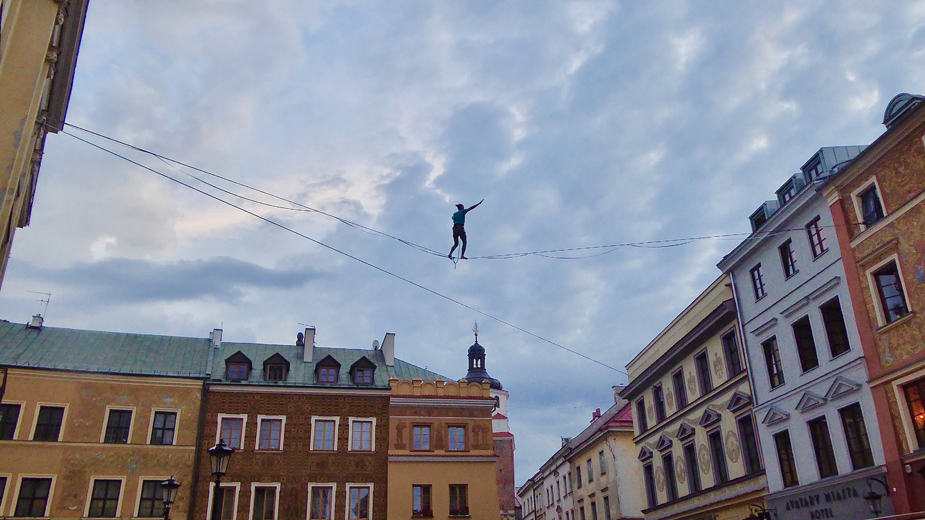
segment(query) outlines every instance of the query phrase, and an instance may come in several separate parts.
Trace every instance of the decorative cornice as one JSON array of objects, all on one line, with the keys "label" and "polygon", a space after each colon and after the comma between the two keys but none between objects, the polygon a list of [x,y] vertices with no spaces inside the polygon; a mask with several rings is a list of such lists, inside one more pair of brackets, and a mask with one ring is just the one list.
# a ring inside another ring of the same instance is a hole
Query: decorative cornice
[{"label": "decorative cornice", "polygon": [[209,392],[248,393],[304,394],[348,395],[353,396],[366,396],[389,397],[391,393],[391,389],[359,389],[331,388],[307,387],[298,387],[283,385],[276,386],[264,385],[248,385],[245,383],[209,383]]},{"label": "decorative cornice", "polygon": [[826,401],[827,398],[806,390],[796,406],[796,410],[802,412],[806,412],[823,405]]},{"label": "decorative cornice", "polygon": [[860,390],[861,384],[846,378],[839,376],[835,380],[830,387],[825,396],[825,399],[830,400],[838,399],[843,396]]},{"label": "decorative cornice", "polygon": [[388,461],[390,462],[425,462],[429,463],[436,462],[488,462],[493,463],[497,461],[499,457],[495,456],[453,456],[407,455],[390,455]]},{"label": "decorative cornice", "polygon": [[758,336],[763,334],[775,326],[778,322],[777,318],[772,318],[749,332],[753,335]]},{"label": "decorative cornice", "polygon": [[763,424],[769,426],[783,422],[789,420],[790,414],[774,406],[769,408],[769,409],[765,417],[762,421]]}]

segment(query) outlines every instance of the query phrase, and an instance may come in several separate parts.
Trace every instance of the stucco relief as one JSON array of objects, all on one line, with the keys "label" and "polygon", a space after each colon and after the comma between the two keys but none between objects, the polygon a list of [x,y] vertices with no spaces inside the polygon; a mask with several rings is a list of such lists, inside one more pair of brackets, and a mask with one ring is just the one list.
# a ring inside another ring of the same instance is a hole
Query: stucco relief
[{"label": "stucco relief", "polygon": [[660,466],[655,469],[655,478],[657,490],[661,492],[665,490],[665,474],[663,468]]},{"label": "stucco relief", "polygon": [[647,417],[650,422],[654,422],[655,420],[654,409],[652,403],[648,403],[646,407],[646,411]]},{"label": "stucco relief", "polygon": [[396,449],[402,450],[406,448],[406,445],[404,441],[404,430],[408,428],[404,421],[398,421],[396,425],[396,431],[394,447]]},{"label": "stucco relief", "polygon": [[907,437],[904,433],[904,427],[902,423],[901,411],[893,392],[889,391],[885,392],[890,412],[891,420],[893,424],[894,431],[898,433],[896,436],[900,441],[902,453],[907,454],[911,452]]},{"label": "stucco relief", "polygon": [[698,448],[698,456],[700,469],[702,473],[706,475],[711,471],[712,467],[708,449],[706,444],[701,443]]},{"label": "stucco relief", "polygon": [[697,384],[693,373],[688,373],[687,382],[688,389],[691,396],[695,395],[697,388]]},{"label": "stucco relief", "polygon": [[680,455],[675,458],[675,474],[678,481],[682,484],[686,482],[687,473],[685,461]]},{"label": "stucco relief", "polygon": [[726,432],[725,439],[726,454],[729,460],[734,463],[738,462],[741,452],[739,441],[737,435],[731,430]]},{"label": "stucco relief", "polygon": [[674,408],[674,404],[673,393],[669,391],[665,393],[665,398],[669,408]]},{"label": "stucco relief", "polygon": [[717,352],[714,352],[713,366],[713,370],[715,375],[717,379],[723,379],[724,375],[723,368],[724,368],[724,364],[723,360]]}]

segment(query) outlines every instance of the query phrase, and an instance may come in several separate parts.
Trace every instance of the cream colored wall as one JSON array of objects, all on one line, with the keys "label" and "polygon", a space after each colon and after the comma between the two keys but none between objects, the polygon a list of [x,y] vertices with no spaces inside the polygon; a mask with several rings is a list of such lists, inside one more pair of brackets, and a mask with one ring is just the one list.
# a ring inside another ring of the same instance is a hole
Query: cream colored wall
[{"label": "cream colored wall", "polygon": [[[182,484],[171,516],[177,518],[185,517],[189,505],[202,383],[194,380],[136,377],[15,369],[9,371],[3,402],[21,404],[18,430],[13,441],[0,441],[0,474],[8,477],[7,496],[0,512],[0,516],[12,514],[15,508],[15,492],[21,475],[54,476],[53,492],[49,510],[51,517],[76,518],[85,516],[91,480],[96,477],[123,479],[119,518],[135,516],[141,478],[164,479],[172,476]],[[38,409],[41,404],[65,405],[66,411],[59,443],[30,441]],[[134,409],[130,444],[102,444],[101,440],[107,419],[107,406]],[[178,411],[175,446],[153,446],[148,444],[152,411],[155,407]]]},{"label": "cream colored wall", "polygon": [[639,518],[643,516],[641,511],[645,508],[645,500],[644,489],[639,485],[643,481],[642,468],[638,462],[638,453],[630,433],[613,433],[607,436],[608,443],[613,448],[616,455],[615,460],[616,469],[614,482],[619,500],[619,504],[612,504],[616,515],[613,519],[630,517]]},{"label": "cream colored wall", "polygon": [[[589,506],[593,500],[597,509],[598,520],[605,520],[604,497],[609,497],[612,520],[630,517],[641,518],[644,499],[640,492],[642,477],[641,467],[638,463],[632,432],[628,430],[623,432],[611,432],[569,456],[569,461],[573,479],[574,494],[572,498],[573,510],[576,516],[576,520],[580,520],[580,507],[585,507],[586,520],[594,519]],[[608,467],[605,475],[600,475],[599,454],[603,450]],[[589,483],[587,479],[587,461],[590,457],[595,473],[595,480]],[[583,487],[578,489],[575,479],[578,465],[581,468]]]},{"label": "cream colored wall", "polygon": [[471,519],[500,520],[499,498],[495,474],[494,462],[390,462],[388,481],[388,519],[393,520],[407,520],[411,518],[413,502],[412,487],[417,484],[428,484],[432,486],[432,507],[434,520],[449,520],[449,484],[468,484],[468,502]]}]

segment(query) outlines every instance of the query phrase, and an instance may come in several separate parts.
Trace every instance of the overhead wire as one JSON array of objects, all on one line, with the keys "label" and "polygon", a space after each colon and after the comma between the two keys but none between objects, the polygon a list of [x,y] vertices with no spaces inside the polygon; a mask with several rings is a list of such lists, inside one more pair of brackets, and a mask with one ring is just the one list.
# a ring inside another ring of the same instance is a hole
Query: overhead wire
[{"label": "overhead wire", "polygon": [[502,324],[570,353],[624,375],[628,374],[624,371],[518,326],[512,323],[413,281],[409,279],[302,233],[275,221],[180,180],[134,160],[107,148],[62,129],[58,128],[59,132],[171,181],[259,219],[265,222],[376,270],[471,311]]}]

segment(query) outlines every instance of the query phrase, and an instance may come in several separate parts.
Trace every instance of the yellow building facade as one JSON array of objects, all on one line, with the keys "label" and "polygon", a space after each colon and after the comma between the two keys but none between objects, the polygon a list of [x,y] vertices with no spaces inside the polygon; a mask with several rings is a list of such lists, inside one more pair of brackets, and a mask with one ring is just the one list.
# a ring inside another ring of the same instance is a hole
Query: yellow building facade
[{"label": "yellow building facade", "polygon": [[0,5],[0,91],[3,99],[0,114],[0,217],[0,284],[6,267],[15,228],[28,226],[46,133],[61,128],[66,114],[88,0],[1,0]]},{"label": "yellow building facade", "polygon": [[480,383],[413,380],[403,382],[394,377],[390,382],[392,388],[389,415],[388,518],[397,520],[415,517],[441,519],[468,518],[500,520],[499,495],[496,474],[497,457],[494,452],[492,429],[492,414],[497,402],[491,397],[489,382]]},{"label": "yellow building facade", "polygon": [[638,464],[641,468],[644,513],[646,520],[742,520],[755,510],[752,506],[763,507],[767,484],[755,427],[749,379],[743,354],[735,304],[728,277],[724,275],[715,281],[627,366],[630,382],[620,394],[632,404]]}]

